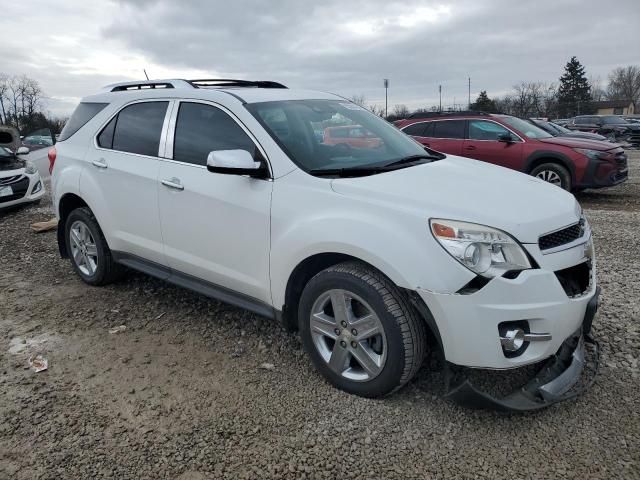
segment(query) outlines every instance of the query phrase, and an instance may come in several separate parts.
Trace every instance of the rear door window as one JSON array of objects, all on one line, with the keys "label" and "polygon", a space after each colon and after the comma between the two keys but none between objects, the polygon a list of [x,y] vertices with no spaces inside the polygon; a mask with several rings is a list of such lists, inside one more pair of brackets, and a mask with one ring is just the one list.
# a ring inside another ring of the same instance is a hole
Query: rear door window
[{"label": "rear door window", "polygon": [[57,141],[64,141],[74,134],[108,105],[108,103],[103,103],[81,102],[66,123]]},{"label": "rear door window", "polygon": [[112,148],[119,151],[149,156],[158,156],[161,134],[168,103],[169,102],[146,102],[133,104],[126,107],[118,113],[113,136]]},{"label": "rear door window", "polygon": [[256,146],[244,130],[226,113],[220,109],[209,105],[189,102],[181,102],[178,114],[174,139],[174,152],[173,159],[177,161],[205,166],[209,153],[218,150],[234,150],[239,149],[248,151],[253,157],[257,158]]},{"label": "rear door window", "polygon": [[425,127],[429,124],[422,122],[418,123],[412,124],[403,129],[403,132],[408,135],[415,136],[424,136]]},{"label": "rear door window", "polygon": [[464,139],[465,127],[465,120],[448,120],[444,121],[440,121],[434,122],[434,132],[433,137],[436,138],[461,139]]}]

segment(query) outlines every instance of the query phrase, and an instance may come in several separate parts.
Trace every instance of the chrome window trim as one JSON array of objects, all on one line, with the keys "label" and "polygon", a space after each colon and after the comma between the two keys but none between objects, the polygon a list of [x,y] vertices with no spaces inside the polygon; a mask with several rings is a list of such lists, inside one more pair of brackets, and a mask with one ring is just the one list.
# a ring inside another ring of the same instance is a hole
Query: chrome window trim
[{"label": "chrome window trim", "polygon": [[93,145],[96,150],[100,151],[113,152],[145,158],[157,159],[160,157],[140,154],[132,152],[123,151],[111,148],[112,149],[101,147],[98,143],[98,138],[103,129],[123,110],[129,106],[138,103],[167,102],[167,111],[165,114],[163,125],[161,132],[158,154],[163,151],[163,137],[166,126],[167,114],[170,110],[171,104],[175,102],[174,99],[168,98],[155,98],[151,99],[140,99],[131,101],[121,105],[116,112],[109,116],[106,121],[103,122],[97,130],[93,137]]},{"label": "chrome window trim", "polygon": [[[517,133],[510,128],[502,124],[491,119],[485,118],[475,118],[471,119],[467,118],[462,119],[452,118],[447,119],[439,119],[419,121],[405,126],[400,129],[402,132],[406,128],[410,126],[422,123],[430,123],[446,121],[462,120],[468,122],[476,120],[483,121],[488,121],[496,124],[504,128],[518,138],[518,143],[526,143],[526,141]],[[415,137],[435,139],[436,140],[460,140],[465,141],[467,140],[472,141],[493,142],[497,142],[497,140],[477,140],[468,138],[468,126],[465,130],[465,138],[436,137],[424,136],[415,136]]]},{"label": "chrome window trim", "polygon": [[167,137],[167,148],[172,148],[168,154],[165,148],[165,155],[168,155],[163,158],[177,164],[195,166],[206,169],[206,166],[198,165],[173,159],[173,145],[175,137],[175,130],[177,126],[177,118],[181,103],[198,103],[208,105],[219,109],[225,113],[243,130],[258,149],[266,161],[269,172],[269,180],[272,180],[274,176],[270,160],[264,148],[254,135],[232,111],[223,105],[213,101],[197,99],[180,98],[176,100],[174,109],[169,126],[169,131]]}]

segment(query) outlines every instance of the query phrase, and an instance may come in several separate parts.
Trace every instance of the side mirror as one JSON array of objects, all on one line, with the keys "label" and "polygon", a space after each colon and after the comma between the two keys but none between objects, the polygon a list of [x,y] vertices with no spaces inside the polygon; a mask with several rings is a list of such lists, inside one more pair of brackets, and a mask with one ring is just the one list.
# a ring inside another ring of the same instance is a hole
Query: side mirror
[{"label": "side mirror", "polygon": [[24,155],[29,154],[30,150],[28,147],[26,147],[22,146],[18,148],[16,154],[19,155]]},{"label": "side mirror", "polygon": [[258,178],[265,178],[269,175],[264,162],[255,161],[252,155],[246,150],[237,149],[235,150],[219,150],[210,152],[207,158],[207,169],[211,172],[223,174],[242,175],[247,175]]},{"label": "side mirror", "polygon": [[500,142],[508,143],[512,143],[513,141],[513,139],[510,133],[502,133],[498,135],[497,140]]}]

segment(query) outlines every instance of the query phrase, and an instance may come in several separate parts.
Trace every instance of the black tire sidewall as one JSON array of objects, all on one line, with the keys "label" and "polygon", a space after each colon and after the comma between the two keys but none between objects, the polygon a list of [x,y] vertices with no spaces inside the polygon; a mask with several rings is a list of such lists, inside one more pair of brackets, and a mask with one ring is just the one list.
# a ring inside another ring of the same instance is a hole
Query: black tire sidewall
[{"label": "black tire sidewall", "polygon": [[571,176],[568,170],[564,167],[560,165],[553,163],[548,163],[537,166],[531,173],[532,176],[537,176],[541,171],[549,170],[554,172],[560,176],[561,182],[561,187],[565,190],[570,191],[572,187],[571,183]]},{"label": "black tire sidewall", "polygon": [[[84,209],[80,208],[72,211],[68,216],[65,223],[65,241],[69,258],[74,269],[84,282],[93,285],[101,284],[105,275],[106,265],[106,253],[105,249],[108,248],[104,242],[102,233],[97,223],[91,214]],[[74,222],[79,220],[83,222],[88,228],[96,244],[98,264],[95,273],[90,276],[85,274],[80,270],[72,256],[70,233],[70,229]]]},{"label": "black tire sidewall", "polygon": [[[316,367],[327,380],[339,389],[365,397],[376,397],[384,395],[394,390],[399,385],[405,366],[405,351],[401,329],[379,293],[374,287],[352,275],[342,272],[325,271],[320,273],[309,282],[303,292],[300,300],[298,314],[300,331],[304,347]],[[317,298],[323,293],[333,289],[342,289],[353,293],[365,300],[375,312],[382,323],[386,339],[387,357],[382,372],[371,380],[362,382],[353,381],[345,378],[333,372],[316,349],[311,336],[309,321],[312,307]]]}]

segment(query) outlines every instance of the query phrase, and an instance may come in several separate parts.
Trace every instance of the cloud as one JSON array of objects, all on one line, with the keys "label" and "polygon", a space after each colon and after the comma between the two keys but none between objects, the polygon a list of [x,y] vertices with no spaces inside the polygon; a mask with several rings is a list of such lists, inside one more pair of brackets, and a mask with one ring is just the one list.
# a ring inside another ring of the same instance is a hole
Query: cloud
[{"label": "cloud", "polygon": [[154,78],[214,76],[278,80],[290,86],[332,91],[347,96],[363,93],[370,102],[383,103],[382,78],[390,78],[390,104],[404,103],[412,107],[437,103],[438,85],[442,84],[444,104],[467,102],[467,77],[472,77],[472,95],[487,89],[490,95],[505,92],[521,80],[557,81],[568,58],[576,54],[591,75],[605,77],[614,66],[640,63],[635,25],[628,19],[640,12],[637,0],[618,0],[615,9],[602,10],[601,2],[544,0],[532,2],[458,0],[454,1],[324,0],[320,3],[295,0],[181,0],[123,0],[101,3],[60,0],[54,10],[43,0],[31,0],[28,12],[16,2],[7,8],[17,21],[0,20],[0,30],[8,41],[0,42],[1,69],[8,73],[26,73],[39,80],[52,98],[77,99],[110,82],[143,77],[142,67]]}]

